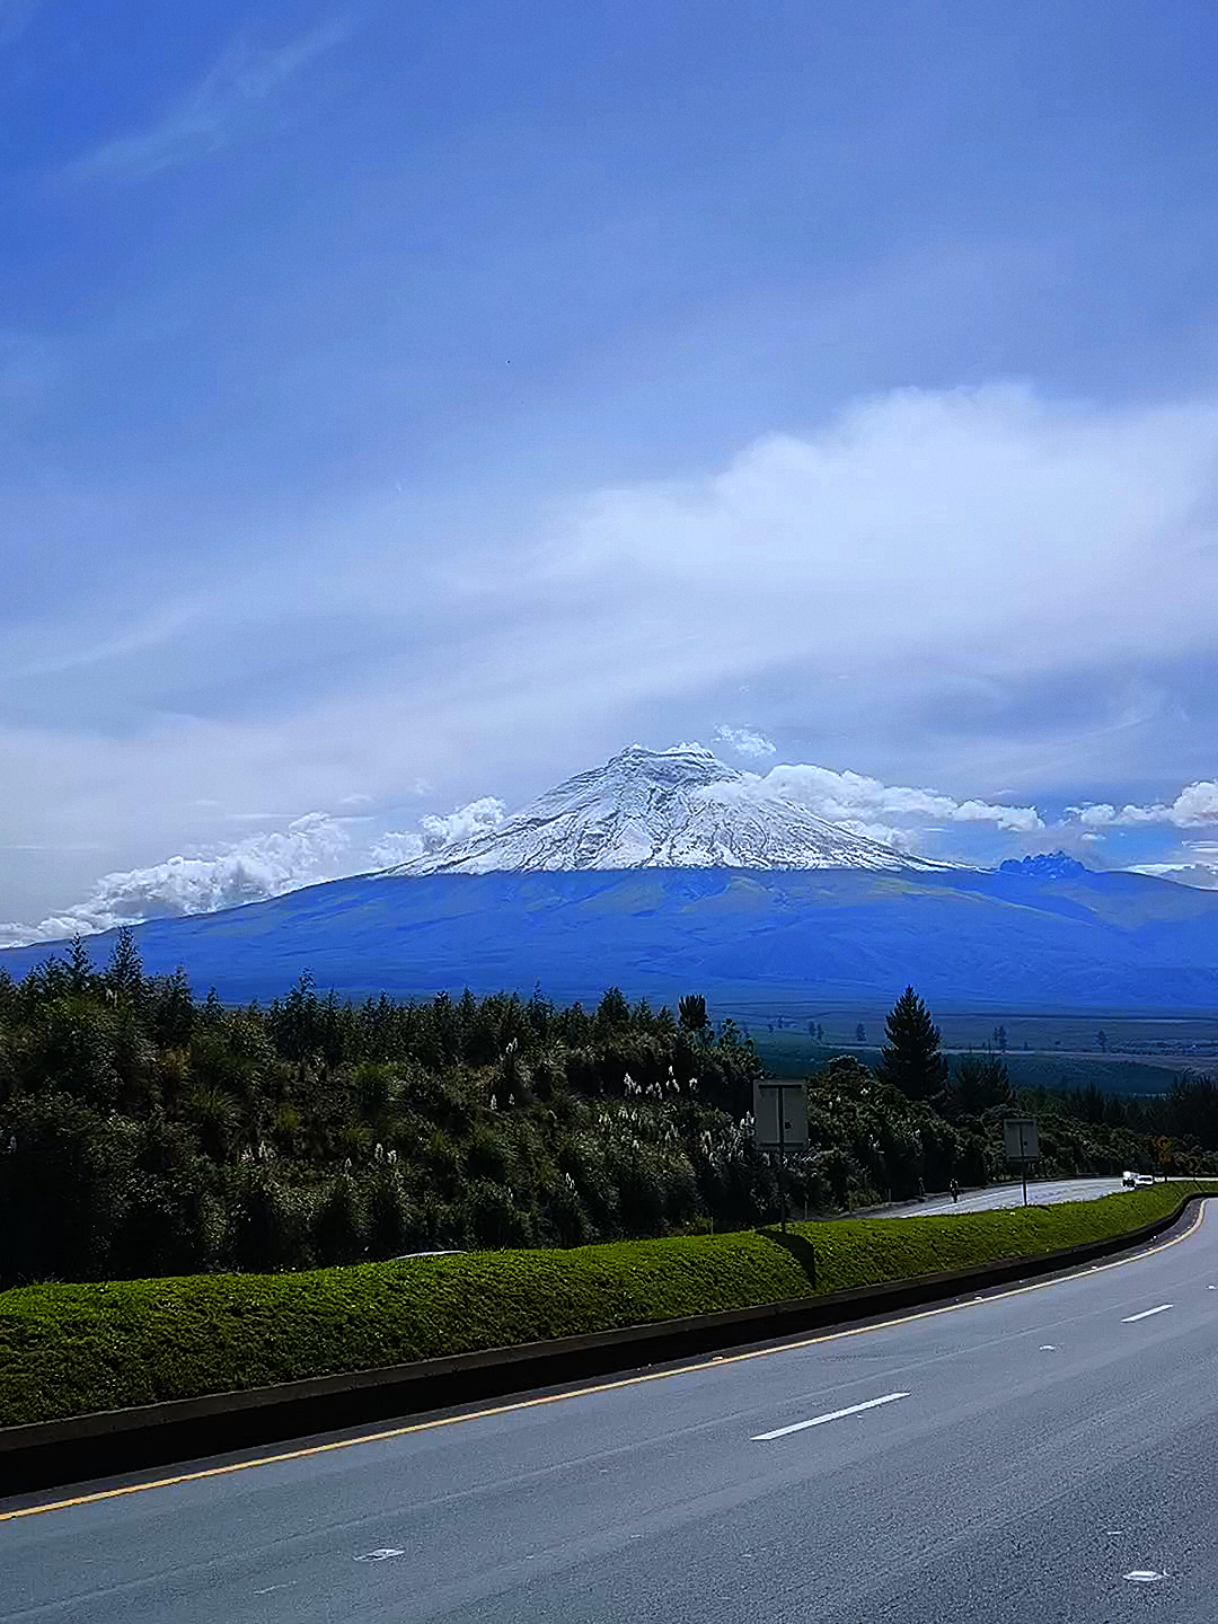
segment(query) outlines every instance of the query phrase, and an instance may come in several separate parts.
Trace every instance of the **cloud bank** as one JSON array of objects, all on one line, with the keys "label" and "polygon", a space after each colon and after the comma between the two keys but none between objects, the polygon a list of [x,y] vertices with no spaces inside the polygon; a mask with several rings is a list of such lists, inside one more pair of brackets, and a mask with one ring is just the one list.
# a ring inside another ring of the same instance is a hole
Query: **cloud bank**
[{"label": "cloud bank", "polygon": [[[103,874],[83,901],[33,924],[0,924],[0,947],[86,935],[151,919],[213,912],[271,898],[302,887],[396,865],[411,858],[500,825],[507,813],[503,800],[483,796],[448,813],[422,816],[417,830],[387,830],[370,842],[356,840],[351,825],[362,820],[314,811],[290,821],[285,830],[260,832],[205,855],[177,855],[147,867]],[[366,796],[345,797],[363,803]]]},{"label": "cloud bank", "polygon": [[[1218,404],[1103,411],[1039,399],[1028,389],[996,387],[942,392],[903,391],[852,406],[816,435],[770,435],[744,450],[724,471],[701,480],[604,492],[555,548],[554,582],[615,578],[605,602],[680,603],[679,631],[715,629],[698,647],[710,666],[729,672],[745,657],[763,667],[800,657],[862,681],[869,695],[886,686],[888,705],[955,665],[973,672],[1067,670],[1094,659],[1120,660],[1218,645],[1207,597],[1192,594],[1218,586],[1215,515]],[[1146,612],[1172,581],[1172,614]],[[903,667],[901,692],[891,690],[892,667]]]},{"label": "cloud bank", "polygon": [[[1034,834],[1039,802],[1068,803],[1077,838],[1122,826],[1203,827],[1213,786],[1201,779],[1170,803],[1083,802],[1088,782],[1182,778],[1176,763],[1217,715],[1218,627],[1218,400],[1108,410],[1042,399],[1026,388],[943,391],[904,391],[855,404],[812,433],[762,437],[719,471],[694,480],[626,485],[560,504],[501,533],[484,513],[429,530],[407,504],[371,503],[250,559],[239,596],[198,602],[187,624],[173,618],[187,590],[149,603],[163,634],[154,649],[109,648],[126,605],[92,606],[58,640],[98,652],[88,666],[25,681],[22,719],[0,725],[0,762],[9,796],[0,811],[0,840],[14,847],[132,840],[170,851],[208,837],[169,818],[223,784],[228,803],[338,807],[346,793],[374,791],[381,804],[421,777],[458,804],[492,781],[513,805],[572,767],[572,749],[607,755],[623,737],[696,732],[746,690],[751,724],[730,729],[737,757],[763,768],[779,724],[814,741],[815,759],[877,763],[874,779],[814,768],[788,787],[829,816],[893,840],[930,825]],[[21,859],[44,893],[62,883],[51,860]],[[34,649],[51,643],[55,626],[30,623],[21,634]],[[108,695],[114,714],[85,729],[98,695]],[[428,832],[398,830],[396,861]],[[140,787],[162,786],[154,807]]]},{"label": "cloud bank", "polygon": [[388,830],[372,845],[370,855],[376,868],[394,867],[446,845],[498,827],[507,815],[506,803],[495,797],[481,797],[447,814],[429,814],[419,819],[419,830]]},{"label": "cloud bank", "polygon": [[1218,825],[1218,781],[1198,780],[1186,786],[1170,804],[1157,803],[1146,805],[1128,804],[1119,809],[1108,803],[1087,803],[1067,809],[1078,822],[1090,828],[1129,827],[1145,824],[1160,824],[1183,828],[1194,828]]},{"label": "cloud bank", "polygon": [[443,846],[497,828],[508,814],[505,803],[497,797],[484,797],[466,804],[447,815],[426,815],[421,820],[425,850],[436,850]]},{"label": "cloud bank", "polygon": [[1008,833],[1029,834],[1045,828],[1045,822],[1035,807],[989,803],[978,799],[958,800],[934,790],[884,784],[876,778],[849,771],[840,772],[814,765],[778,765],[758,781],[766,790],[802,804],[827,821],[841,824],[855,832],[907,849],[917,832],[941,824],[988,824]]},{"label": "cloud bank", "polygon": [[344,824],[329,815],[315,811],[291,821],[284,832],[269,831],[248,838],[210,856],[177,855],[149,867],[103,875],[85,900],[32,926],[0,925],[0,944],[7,945],[90,934],[152,918],[212,912],[268,898],[350,872],[351,838]]}]

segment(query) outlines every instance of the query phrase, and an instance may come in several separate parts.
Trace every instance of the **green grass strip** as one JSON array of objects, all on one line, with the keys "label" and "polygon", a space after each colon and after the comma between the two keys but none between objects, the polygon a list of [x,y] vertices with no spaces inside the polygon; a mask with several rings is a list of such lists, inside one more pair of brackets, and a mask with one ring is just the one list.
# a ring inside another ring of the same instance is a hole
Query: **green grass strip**
[{"label": "green grass strip", "polygon": [[[0,1427],[406,1362],[436,1356],[776,1302],[1049,1251],[1076,1243],[1113,1237],[1169,1213],[1189,1187],[1175,1183],[1087,1202],[933,1217],[853,1220],[794,1225],[785,1247],[765,1231],[606,1244],[570,1250],[503,1251],[273,1275],[200,1276],[97,1284],[48,1284],[0,1292]],[[815,1253],[815,1286],[808,1252]]]}]

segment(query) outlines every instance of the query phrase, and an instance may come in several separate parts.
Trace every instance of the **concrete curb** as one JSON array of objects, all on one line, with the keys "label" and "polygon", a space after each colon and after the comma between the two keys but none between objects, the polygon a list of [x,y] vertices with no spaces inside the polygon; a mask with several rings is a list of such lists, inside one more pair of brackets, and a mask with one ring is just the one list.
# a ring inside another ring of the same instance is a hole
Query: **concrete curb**
[{"label": "concrete curb", "polygon": [[1050,1273],[1142,1246],[1178,1223],[1191,1203],[1205,1198],[1206,1191],[1187,1194],[1168,1214],[1120,1235],[1031,1256],[812,1297],[365,1370],[0,1429],[0,1472],[10,1493],[165,1463],[553,1386],[845,1324]]}]

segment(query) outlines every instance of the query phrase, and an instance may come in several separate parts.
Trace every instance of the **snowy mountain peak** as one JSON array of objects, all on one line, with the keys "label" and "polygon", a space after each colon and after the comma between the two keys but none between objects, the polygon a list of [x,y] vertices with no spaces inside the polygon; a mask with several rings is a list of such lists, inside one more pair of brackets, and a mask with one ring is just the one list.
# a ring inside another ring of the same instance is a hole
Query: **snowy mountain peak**
[{"label": "snowy mountain peak", "polygon": [[600,766],[572,776],[497,825],[423,854],[386,872],[393,875],[511,871],[708,867],[759,869],[853,868],[874,870],[939,869],[947,866],[911,857],[820,818],[801,805],[765,789],[760,780],[725,765],[701,744],[683,744],[660,752],[630,744]]}]

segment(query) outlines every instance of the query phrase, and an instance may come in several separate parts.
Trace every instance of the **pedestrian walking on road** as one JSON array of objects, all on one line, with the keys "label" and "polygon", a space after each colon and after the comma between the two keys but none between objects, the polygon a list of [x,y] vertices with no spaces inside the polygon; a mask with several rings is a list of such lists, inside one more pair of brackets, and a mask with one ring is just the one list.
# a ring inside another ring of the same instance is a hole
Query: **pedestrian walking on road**
[{"label": "pedestrian walking on road", "polygon": [[960,1186],[958,1180],[953,1177],[950,1183],[950,1192],[952,1197],[953,1203],[958,1203],[960,1192]]}]

